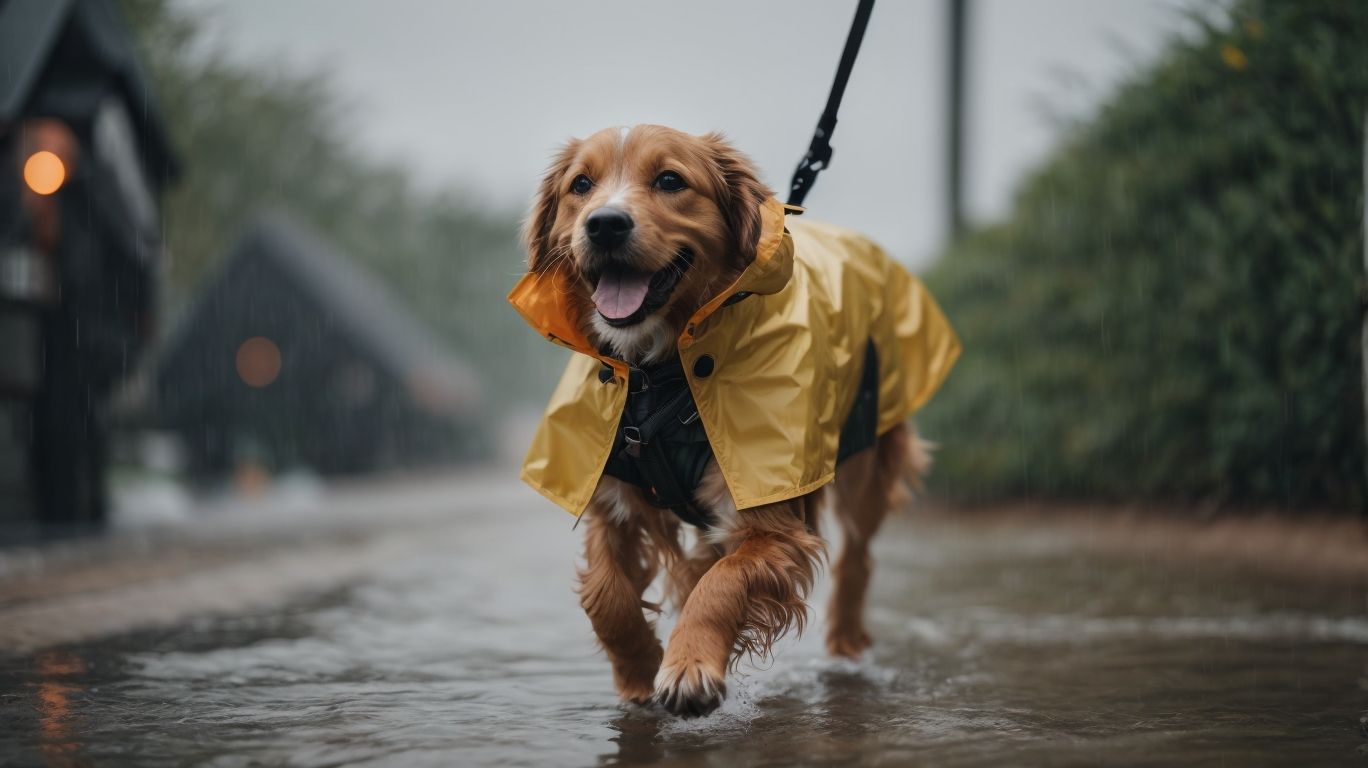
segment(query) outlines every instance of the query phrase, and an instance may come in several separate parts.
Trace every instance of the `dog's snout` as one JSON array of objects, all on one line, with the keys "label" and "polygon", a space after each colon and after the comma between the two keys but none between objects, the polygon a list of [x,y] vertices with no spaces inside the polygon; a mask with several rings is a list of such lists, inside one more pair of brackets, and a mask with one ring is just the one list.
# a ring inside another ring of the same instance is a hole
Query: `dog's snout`
[{"label": "dog's snout", "polygon": [[633,220],[624,210],[614,207],[603,207],[590,213],[585,222],[586,233],[591,242],[603,248],[614,248],[626,242],[634,226]]}]

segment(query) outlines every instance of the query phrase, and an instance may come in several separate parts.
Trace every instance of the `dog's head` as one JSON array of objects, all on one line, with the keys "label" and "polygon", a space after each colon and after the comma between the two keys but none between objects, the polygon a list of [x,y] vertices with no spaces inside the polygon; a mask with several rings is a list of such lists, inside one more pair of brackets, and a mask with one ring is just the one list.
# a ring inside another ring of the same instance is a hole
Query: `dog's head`
[{"label": "dog's head", "polygon": [[582,140],[572,140],[561,151],[545,175],[525,229],[529,271],[565,270],[575,291],[574,304],[589,336],[631,362],[646,362],[663,357],[689,317],[711,297],[735,280],[754,257],[761,226],[760,204],[773,194],[759,181],[751,163],[716,133],[697,137],[661,126],[607,129]]}]

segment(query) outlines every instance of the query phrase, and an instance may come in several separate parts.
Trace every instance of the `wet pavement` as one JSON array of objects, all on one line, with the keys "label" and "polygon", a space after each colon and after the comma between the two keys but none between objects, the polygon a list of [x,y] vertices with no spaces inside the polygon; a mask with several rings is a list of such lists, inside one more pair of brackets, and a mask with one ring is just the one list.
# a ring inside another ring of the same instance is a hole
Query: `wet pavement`
[{"label": "wet pavement", "polygon": [[[200,524],[180,533],[126,538],[148,548],[132,561],[77,548],[65,552],[67,580],[42,580],[0,556],[0,638],[18,650],[0,654],[0,763],[21,765],[776,765],[1343,765],[1364,763],[1360,717],[1368,707],[1368,585],[1361,580],[1294,578],[1244,566],[1109,553],[1060,533],[908,517],[893,520],[878,542],[869,620],[876,647],[858,664],[823,657],[819,622],[806,636],[782,644],[776,661],[731,678],[729,699],[712,718],[684,721],[616,703],[607,666],[571,591],[577,540],[568,516],[500,477],[418,487],[328,493],[325,513],[283,523],[273,513]],[[78,627],[45,634],[44,621]]]}]

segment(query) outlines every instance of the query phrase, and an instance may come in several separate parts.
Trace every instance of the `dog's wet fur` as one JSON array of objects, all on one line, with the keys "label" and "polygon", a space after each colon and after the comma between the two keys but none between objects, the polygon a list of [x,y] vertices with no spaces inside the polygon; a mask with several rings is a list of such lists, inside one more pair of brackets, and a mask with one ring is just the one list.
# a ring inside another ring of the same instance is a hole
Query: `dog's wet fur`
[{"label": "dog's wet fur", "polygon": [[[724,700],[726,670],[747,655],[766,658],[774,642],[790,630],[801,631],[807,617],[806,598],[827,549],[818,534],[818,510],[829,499],[844,542],[833,568],[834,584],[827,616],[826,649],[835,656],[857,658],[871,643],[863,621],[863,605],[872,567],[868,544],[888,512],[908,500],[907,490],[929,469],[929,452],[908,426],[898,426],[879,437],[875,446],[842,462],[831,486],[791,500],[738,511],[714,460],[694,496],[713,524],[689,545],[674,513],[649,505],[639,488],[603,475],[584,514],[585,546],[579,573],[579,598],[610,661],[617,690],[624,702],[655,703],[681,716],[707,715]],[[735,281],[754,258],[761,227],[760,204],[772,195],[748,160],[717,133],[695,136],[657,125],[609,129],[565,144],[544,176],[524,233],[530,271],[563,270],[572,288],[572,304],[589,339],[634,366],[655,363],[677,354],[675,342],[692,313]],[[662,646],[646,613],[659,608],[642,601],[644,590],[663,572],[667,597],[681,613],[667,645]]]}]

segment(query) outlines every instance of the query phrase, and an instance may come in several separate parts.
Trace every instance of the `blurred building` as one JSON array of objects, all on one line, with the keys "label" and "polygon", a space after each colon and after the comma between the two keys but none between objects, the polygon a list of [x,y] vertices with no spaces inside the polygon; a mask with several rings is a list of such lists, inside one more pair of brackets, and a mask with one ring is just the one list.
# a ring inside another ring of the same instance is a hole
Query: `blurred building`
[{"label": "blurred building", "polygon": [[278,213],[261,217],[233,249],[216,275],[210,278],[172,334],[155,368],[152,420],[180,436],[192,474],[213,477],[254,465],[273,472],[301,467],[329,474],[452,462],[482,453],[480,399],[477,377],[465,365],[447,355],[438,339],[390,299],[374,279],[366,276],[301,225]]},{"label": "blurred building", "polygon": [[152,91],[138,63],[131,37],[115,5],[108,0],[0,0],[0,524],[21,527],[35,520],[61,526],[96,523],[104,517],[107,416],[109,392],[133,369],[152,337],[161,261],[159,197],[177,167]]}]

